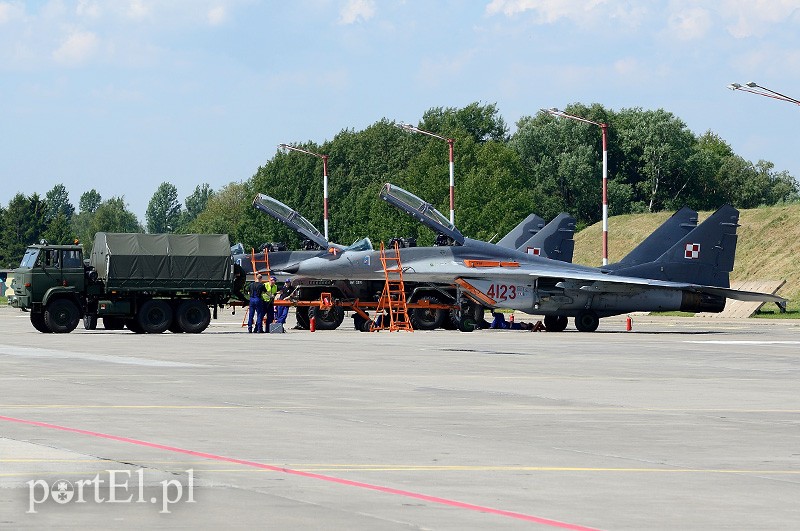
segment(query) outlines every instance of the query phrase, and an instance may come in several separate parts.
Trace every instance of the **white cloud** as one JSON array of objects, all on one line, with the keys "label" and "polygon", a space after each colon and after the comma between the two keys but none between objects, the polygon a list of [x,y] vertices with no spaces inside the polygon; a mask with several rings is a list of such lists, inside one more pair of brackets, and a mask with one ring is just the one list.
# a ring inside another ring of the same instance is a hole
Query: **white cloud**
[{"label": "white cloud", "polygon": [[696,7],[679,10],[670,14],[667,23],[669,37],[686,41],[699,39],[705,37],[712,25],[711,16],[709,12],[705,9]]},{"label": "white cloud", "polygon": [[627,26],[638,26],[647,10],[641,3],[629,0],[491,0],[485,9],[488,15],[502,14],[511,17],[531,11],[537,24],[552,24],[564,19],[582,25],[597,25],[597,21],[612,21],[616,24],[623,24]]},{"label": "white cloud", "polygon": [[96,51],[99,45],[99,40],[94,33],[86,31],[77,31],[70,34],[60,47],[53,52],[53,57],[55,61],[63,65],[72,66],[80,64],[89,59]]},{"label": "white cloud", "polygon": [[20,4],[7,2],[0,2],[0,24],[4,24],[23,17],[24,9]]},{"label": "white cloud", "polygon": [[227,18],[227,12],[225,6],[215,6],[209,9],[207,13],[207,17],[209,24],[213,26],[217,26],[225,22]]},{"label": "white cloud", "polygon": [[101,9],[99,5],[96,1],[90,0],[80,0],[76,7],[76,13],[79,17],[83,17],[91,19],[98,19],[101,14]]},{"label": "white cloud", "polygon": [[724,0],[720,5],[720,11],[736,21],[726,27],[730,34],[737,38],[744,38],[756,36],[762,36],[768,33],[772,26],[793,20],[800,21],[800,0]]},{"label": "white cloud", "polygon": [[339,24],[345,24],[345,25],[354,23],[360,20],[362,21],[366,21],[372,18],[375,14],[375,5],[374,0],[347,0],[347,2],[340,12]]},{"label": "white cloud", "polygon": [[143,20],[149,17],[152,11],[152,5],[144,1],[146,0],[130,0],[126,8],[126,14],[128,18],[135,20]]}]

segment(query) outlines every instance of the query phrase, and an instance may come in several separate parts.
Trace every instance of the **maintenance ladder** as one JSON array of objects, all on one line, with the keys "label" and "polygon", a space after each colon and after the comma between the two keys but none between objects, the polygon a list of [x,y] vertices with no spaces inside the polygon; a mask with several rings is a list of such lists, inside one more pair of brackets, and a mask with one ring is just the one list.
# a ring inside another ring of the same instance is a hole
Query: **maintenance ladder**
[{"label": "maintenance ladder", "polygon": [[[380,244],[380,257],[385,275],[385,285],[376,309],[376,318],[370,326],[370,331],[383,330],[395,331],[404,330],[414,332],[409,318],[404,286],[402,265],[400,258],[398,241],[394,243],[394,256],[388,255],[383,242]],[[383,314],[380,326],[376,325],[377,317]],[[382,312],[388,312],[388,326],[386,326],[387,315]]]}]

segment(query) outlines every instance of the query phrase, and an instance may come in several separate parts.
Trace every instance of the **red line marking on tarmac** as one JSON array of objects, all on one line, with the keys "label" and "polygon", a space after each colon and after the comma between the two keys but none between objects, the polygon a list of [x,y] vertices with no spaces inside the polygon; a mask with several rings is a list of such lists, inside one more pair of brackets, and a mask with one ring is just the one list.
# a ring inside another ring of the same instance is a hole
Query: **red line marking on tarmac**
[{"label": "red line marking on tarmac", "polygon": [[483,506],[377,485],[325,475],[297,470],[245,460],[155,443],[136,439],[63,426],[42,422],[3,416],[0,416],[0,420],[79,434],[183,454],[196,457],[231,463],[314,479],[396,495],[448,506],[523,520],[558,528],[576,531],[599,531],[597,529],[526,514]]}]

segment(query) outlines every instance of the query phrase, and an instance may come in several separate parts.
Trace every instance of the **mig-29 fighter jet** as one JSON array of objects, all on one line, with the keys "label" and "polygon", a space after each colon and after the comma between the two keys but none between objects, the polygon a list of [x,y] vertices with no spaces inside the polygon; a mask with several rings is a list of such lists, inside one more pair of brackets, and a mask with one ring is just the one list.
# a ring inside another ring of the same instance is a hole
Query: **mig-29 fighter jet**
[{"label": "mig-29 fighter jet", "polygon": [[[369,238],[362,239],[347,247],[327,241],[315,226],[295,210],[274,198],[263,194],[257,194],[252,205],[293,230],[306,240],[313,243],[319,250],[295,251],[273,251],[255,254],[256,269],[266,267],[265,254],[268,258],[271,272],[279,274],[294,270],[298,264],[309,258],[356,251],[368,251],[373,249]],[[574,224],[574,219],[564,213],[548,224],[533,213],[511,231],[503,240],[522,249],[533,248],[543,256],[555,256],[568,261],[572,259]],[[322,292],[330,292],[334,299],[344,302],[358,300],[367,302],[377,300],[384,286],[384,278],[361,280],[312,278],[294,278],[291,283],[296,300],[318,300]],[[456,291],[448,285],[409,282],[406,297],[409,302],[426,301],[432,304],[447,304],[455,302]],[[430,308],[413,308],[410,313],[413,326],[418,329],[431,329],[451,325],[452,318],[447,310]],[[338,327],[344,316],[340,306],[321,312],[312,307],[319,328],[330,329]],[[252,272],[251,257],[240,248],[234,255],[234,260],[248,272]],[[308,307],[298,306],[297,311],[298,324],[305,327],[310,314]]]},{"label": "mig-29 fighter jet", "polygon": [[[486,307],[516,309],[535,315],[543,315],[547,330],[561,331],[567,326],[567,317],[573,317],[578,331],[595,331],[602,317],[639,311],[721,312],[727,299],[773,302],[785,309],[786,300],[775,295],[729,289],[729,275],[733,267],[739,212],[730,205],[723,206],[701,224],[680,238],[653,261],[640,262],[635,257],[609,268],[598,268],[563,263],[467,238],[430,204],[404,190],[387,183],[379,196],[449,239],[453,246],[399,249],[405,281],[437,283],[456,287],[465,320],[470,318],[473,308]],[[294,274],[315,278],[377,280],[384,276],[378,251],[360,251],[327,254],[301,262],[290,271]],[[649,256],[660,244],[651,240],[641,251],[641,256]],[[476,312],[472,318],[478,320],[481,316]]]}]

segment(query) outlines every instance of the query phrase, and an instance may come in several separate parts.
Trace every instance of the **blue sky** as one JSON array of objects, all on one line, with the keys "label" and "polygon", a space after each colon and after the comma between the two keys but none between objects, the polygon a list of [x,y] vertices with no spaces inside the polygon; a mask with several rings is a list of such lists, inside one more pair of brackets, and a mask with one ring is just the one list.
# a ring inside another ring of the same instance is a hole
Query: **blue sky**
[{"label": "blue sky", "polygon": [[0,0],[0,204],[5,205],[16,192],[45,194],[55,183],[64,182],[76,206],[81,193],[95,187],[104,198],[123,194],[133,212],[144,222],[144,211],[159,182],[169,181],[177,186],[181,200],[203,181],[217,189],[232,181],[244,181],[275,154],[278,142],[327,141],[344,128],[359,130],[383,118],[414,123],[431,107],[460,107],[475,101],[495,103],[511,129],[520,117],[574,102],[599,103],[609,108],[662,108],[677,115],[697,134],[712,129],[748,160],[766,159],[800,179],[800,106],[726,89],[727,83],[751,81],[800,99],[800,0],[619,1],[615,0],[325,0],[266,1],[248,0],[73,0],[32,1]]}]

